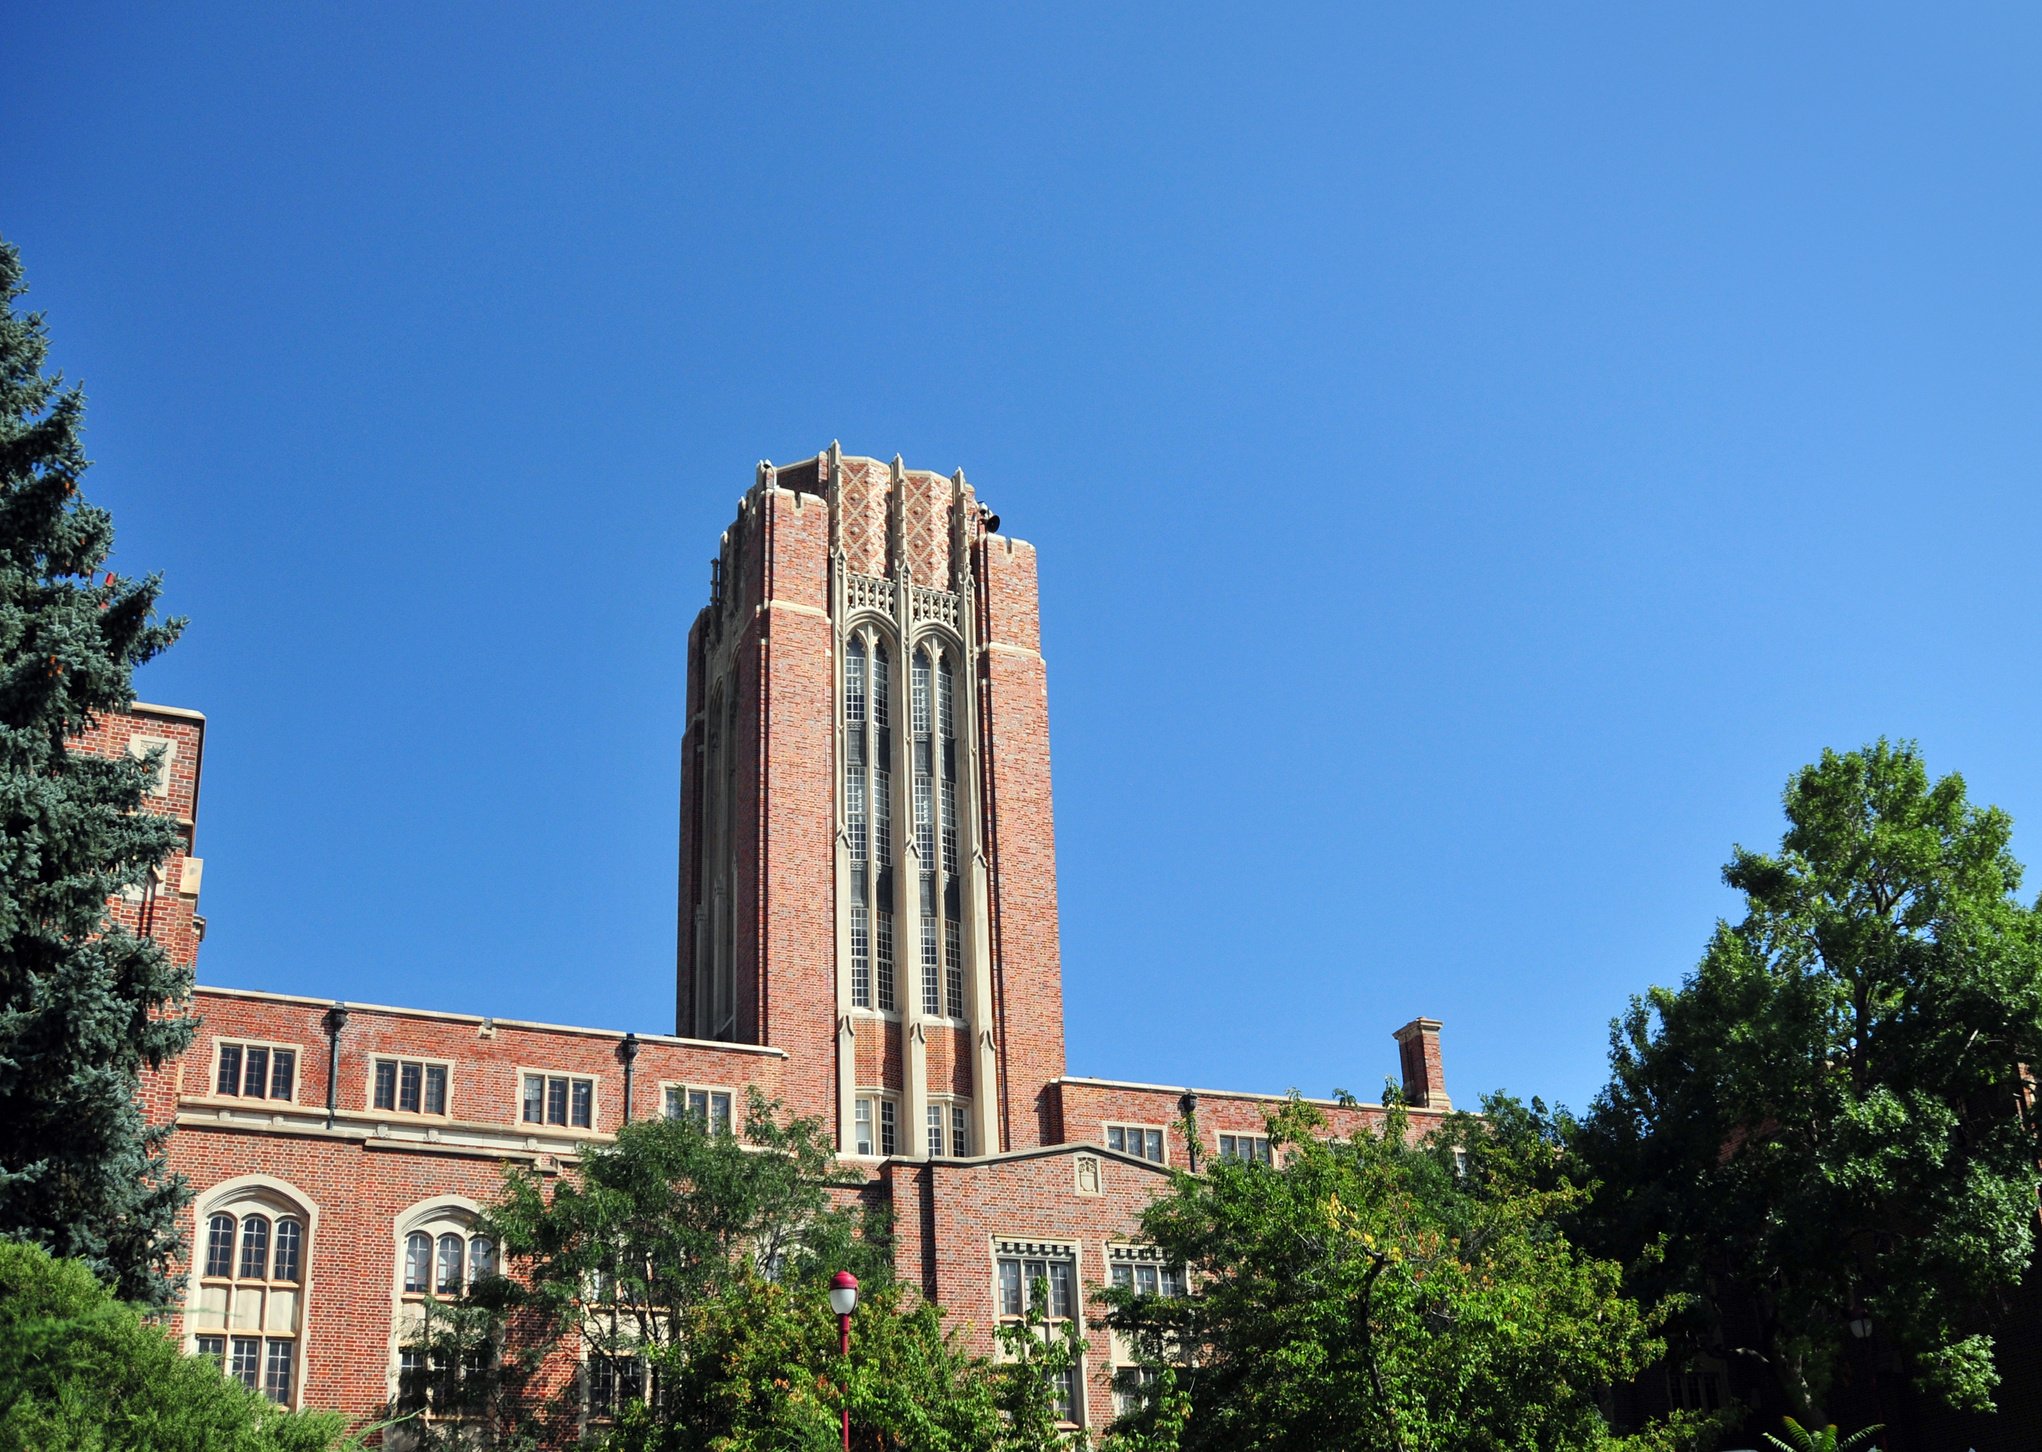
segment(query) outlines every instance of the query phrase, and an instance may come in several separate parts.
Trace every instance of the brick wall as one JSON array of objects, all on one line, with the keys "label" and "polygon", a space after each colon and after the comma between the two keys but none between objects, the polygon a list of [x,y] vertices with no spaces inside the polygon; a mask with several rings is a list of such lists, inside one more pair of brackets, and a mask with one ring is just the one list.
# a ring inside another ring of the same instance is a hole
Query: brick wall
[{"label": "brick wall", "polygon": [[178,965],[189,968],[195,964],[204,921],[197,912],[203,862],[193,854],[206,720],[197,712],[138,703],[127,713],[105,715],[69,743],[72,749],[103,756],[139,755],[144,743],[167,742],[169,761],[163,777],[166,791],[145,797],[146,808],[178,820],[184,827],[183,845],[164,864],[156,882],[135,901],[117,898],[111,906],[111,916],[133,931],[154,938]]},{"label": "brick wall", "polygon": [[1064,1071],[1063,1011],[1050,772],[1046,670],[1040,651],[1035,551],[1024,542],[989,535],[981,537],[976,554],[980,640],[981,774],[990,862],[991,910],[1005,1148],[1025,1148],[1058,1138],[1055,1099],[1046,1087]]}]

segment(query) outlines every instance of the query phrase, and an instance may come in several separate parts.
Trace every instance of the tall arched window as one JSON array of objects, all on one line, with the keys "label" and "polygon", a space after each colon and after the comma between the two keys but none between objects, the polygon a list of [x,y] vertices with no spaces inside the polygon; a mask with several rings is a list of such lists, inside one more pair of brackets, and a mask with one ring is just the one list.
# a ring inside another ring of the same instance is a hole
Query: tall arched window
[{"label": "tall arched window", "polygon": [[226,1190],[204,1209],[204,1262],[192,1288],[187,1323],[195,1352],[216,1358],[229,1375],[283,1405],[293,1405],[299,1382],[309,1215],[305,1205],[268,1186]]},{"label": "tall arched window", "polygon": [[912,663],[911,692],[912,756],[912,813],[918,862],[920,987],[922,1013],[939,1017],[943,1012],[938,946],[940,928],[936,905],[938,862],[936,844],[932,661],[926,647],[916,650]]},{"label": "tall arched window", "polygon": [[440,1424],[472,1417],[482,1404],[486,1368],[493,1363],[494,1348],[489,1339],[442,1363],[429,1348],[444,1348],[444,1337],[435,1335],[430,1322],[434,1303],[459,1299],[480,1279],[497,1274],[496,1245],[477,1231],[475,1210],[465,1202],[423,1206],[398,1219],[397,1305],[393,1319],[396,1401],[408,1410],[421,1413],[428,1422]]},{"label": "tall arched window", "polygon": [[892,810],[890,664],[884,641],[859,631],[847,638],[844,656],[844,765],[843,792],[849,882],[850,998],[854,1007],[890,1012],[894,1009],[892,897]]}]

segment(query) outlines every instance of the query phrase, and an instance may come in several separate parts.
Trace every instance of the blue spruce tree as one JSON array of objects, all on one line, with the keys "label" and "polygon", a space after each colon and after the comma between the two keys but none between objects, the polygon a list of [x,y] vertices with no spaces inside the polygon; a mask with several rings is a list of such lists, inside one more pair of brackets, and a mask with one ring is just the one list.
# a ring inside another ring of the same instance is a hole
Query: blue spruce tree
[{"label": "blue spruce tree", "polygon": [[128,580],[102,571],[114,541],[110,515],[80,498],[82,392],[44,369],[48,344],[42,316],[15,308],[25,290],[18,250],[0,240],[0,1233],[87,1263],[122,1298],[161,1306],[175,1293],[168,1268],[187,1191],[162,1163],[164,1129],[150,1129],[135,1102],[140,1072],[189,1045],[193,1023],[179,1014],[191,982],[158,945],[110,920],[108,902],[145,881],[179,843],[179,825],[142,807],[153,764],[67,750],[67,741],[100,717],[133,704],[133,670],[171,644],[184,622],[157,620],[158,579]]}]

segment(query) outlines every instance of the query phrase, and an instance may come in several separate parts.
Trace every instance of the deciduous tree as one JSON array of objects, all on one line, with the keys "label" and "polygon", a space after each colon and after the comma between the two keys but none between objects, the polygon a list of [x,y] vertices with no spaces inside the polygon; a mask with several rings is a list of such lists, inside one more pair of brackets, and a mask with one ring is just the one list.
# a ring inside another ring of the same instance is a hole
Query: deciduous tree
[{"label": "deciduous tree", "polygon": [[1718,1351],[1757,1374],[1765,1413],[1787,1410],[1817,1424],[1846,1362],[1847,1322],[1862,1308],[1923,1389],[1955,1407],[1987,1407],[1995,1376],[1985,1318],[2031,1263],[2038,1145],[2023,1093],[2024,1067],[2042,1058],[2042,941],[2036,913],[2015,898],[2021,877],[2004,811],[1972,806],[1959,776],[1931,778],[1915,746],[1881,741],[1855,752],[1829,752],[1791,778],[1784,797],[1787,828],[1776,852],[1735,851],[1723,877],[1745,897],[1741,921],[1719,923],[1697,968],[1679,989],[1653,988],[1612,1028],[1612,1079],[1573,1139],[1583,1172],[1601,1182],[1593,1217],[1607,1251],[1637,1260],[1640,1293],[1677,1310],[1684,1344]]}]

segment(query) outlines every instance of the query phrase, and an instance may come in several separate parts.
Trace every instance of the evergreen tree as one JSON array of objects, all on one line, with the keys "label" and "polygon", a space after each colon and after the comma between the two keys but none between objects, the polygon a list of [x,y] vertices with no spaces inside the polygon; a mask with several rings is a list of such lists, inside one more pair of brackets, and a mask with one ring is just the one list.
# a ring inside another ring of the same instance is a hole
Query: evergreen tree
[{"label": "evergreen tree", "polygon": [[107,905],[127,888],[139,888],[180,842],[177,823],[141,810],[154,762],[106,759],[66,747],[98,718],[133,703],[132,671],[173,642],[183,622],[155,619],[158,579],[128,580],[102,571],[114,543],[110,516],[80,499],[82,392],[43,370],[48,348],[42,316],[15,310],[24,289],[18,251],[0,240],[0,1232],[84,1262],[124,1299],[161,1305],[173,1291],[166,1269],[186,1191],[161,1163],[164,1129],[150,1130],[136,1103],[140,1069],[179,1052],[190,1042],[192,1023],[166,1010],[186,1000],[190,979],[156,944],[111,921]]}]

